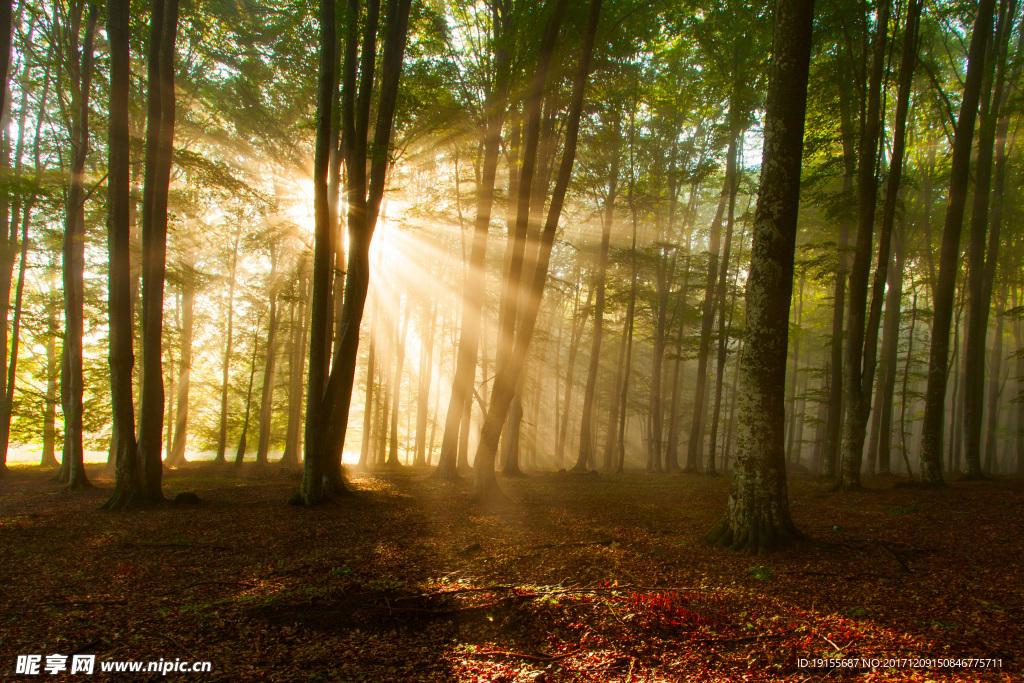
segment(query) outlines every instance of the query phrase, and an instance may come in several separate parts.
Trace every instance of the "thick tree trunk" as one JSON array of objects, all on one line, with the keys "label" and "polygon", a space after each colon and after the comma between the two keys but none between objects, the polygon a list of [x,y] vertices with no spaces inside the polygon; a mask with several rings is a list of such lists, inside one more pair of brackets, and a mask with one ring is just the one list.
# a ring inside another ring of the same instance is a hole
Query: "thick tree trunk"
[{"label": "thick tree trunk", "polygon": [[156,501],[163,499],[161,485],[162,477],[161,442],[164,400],[162,361],[163,306],[166,256],[168,213],[167,209],[175,117],[174,72],[175,43],[178,20],[178,0],[153,0],[148,65],[148,113],[146,139],[146,165],[143,196],[142,227],[142,383],[138,446],[147,498]]},{"label": "thick tree trunk", "polygon": [[921,462],[922,480],[926,485],[944,486],[941,463],[949,346],[949,336],[960,249],[959,245],[969,182],[970,158],[973,145],[975,122],[982,85],[986,46],[991,34],[995,0],[980,0],[972,34],[964,90],[956,130],[950,172],[950,183],[940,257],[939,273],[934,296],[930,355],[921,444]]},{"label": "thick tree trunk", "polygon": [[104,504],[105,509],[120,509],[136,507],[146,502],[135,433],[135,418],[133,400],[133,328],[130,207],[131,203],[130,165],[129,95],[131,74],[130,51],[130,0],[108,0],[106,25],[110,56],[110,76],[108,142],[108,247],[109,255],[108,282],[109,358],[111,377],[112,434],[115,468],[115,491]]},{"label": "thick tree trunk", "polygon": [[789,307],[791,301],[808,72],[812,44],[813,0],[780,0],[775,7],[773,44],[764,127],[765,133],[759,196],[754,220],[750,270],[747,283],[745,344],[740,360],[741,382],[737,437],[738,453],[735,472],[725,516],[707,540],[739,550],[753,549],[760,552],[804,537],[790,518],[783,437],[785,376],[788,352]]}]

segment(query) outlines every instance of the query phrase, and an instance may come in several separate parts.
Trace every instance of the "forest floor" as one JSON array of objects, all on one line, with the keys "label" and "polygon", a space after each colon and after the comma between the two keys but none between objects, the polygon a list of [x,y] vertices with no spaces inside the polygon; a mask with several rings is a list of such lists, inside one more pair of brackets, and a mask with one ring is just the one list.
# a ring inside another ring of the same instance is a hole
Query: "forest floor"
[{"label": "forest floor", "polygon": [[[944,491],[892,487],[897,478],[868,478],[863,493],[834,493],[813,478],[790,479],[792,510],[796,524],[817,542],[757,557],[708,546],[702,539],[725,509],[728,477],[541,474],[500,483],[513,502],[497,513],[473,507],[469,479],[446,485],[410,469],[351,477],[358,495],[310,510],[286,505],[298,484],[290,473],[272,466],[267,476],[195,465],[165,474],[165,493],[196,492],[201,503],[114,514],[97,509],[113,485],[100,468],[91,473],[99,489],[69,494],[37,468],[16,468],[0,481],[0,680],[32,680],[13,673],[20,654],[96,654],[95,675],[44,675],[47,680],[103,680],[102,661],[211,661],[211,674],[137,674],[136,680],[272,681],[616,681],[1021,680],[1024,663],[1024,481],[955,482]],[[988,668],[949,668],[949,659],[995,658]],[[857,667],[813,666],[818,658],[843,660]],[[879,660],[875,669],[859,666],[861,658]]]}]

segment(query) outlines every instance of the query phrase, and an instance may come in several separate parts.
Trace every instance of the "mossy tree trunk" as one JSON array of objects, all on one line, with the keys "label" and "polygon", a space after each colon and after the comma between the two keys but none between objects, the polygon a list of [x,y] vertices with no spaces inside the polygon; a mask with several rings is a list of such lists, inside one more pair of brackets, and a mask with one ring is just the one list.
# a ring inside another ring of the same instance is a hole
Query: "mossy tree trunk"
[{"label": "mossy tree trunk", "polygon": [[808,74],[812,41],[814,0],[779,0],[775,7],[773,46],[764,127],[764,141],[759,195],[754,218],[750,268],[746,291],[746,314],[745,345],[741,354],[736,466],[725,515],[707,537],[709,541],[738,550],[765,550],[803,538],[790,517],[784,453],[784,399],[788,344],[789,311],[793,287],[793,273]]}]

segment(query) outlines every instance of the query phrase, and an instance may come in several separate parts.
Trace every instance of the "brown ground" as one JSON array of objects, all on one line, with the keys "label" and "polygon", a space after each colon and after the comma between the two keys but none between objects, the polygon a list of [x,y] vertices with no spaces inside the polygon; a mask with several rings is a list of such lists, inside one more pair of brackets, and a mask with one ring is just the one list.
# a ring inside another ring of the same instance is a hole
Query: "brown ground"
[{"label": "brown ground", "polygon": [[[95,653],[98,660],[210,660],[212,674],[170,674],[166,680],[243,681],[457,681],[908,680],[1022,680],[1024,593],[1024,481],[957,483],[942,491],[891,488],[896,479],[870,479],[865,493],[830,493],[824,484],[806,479],[790,482],[795,522],[819,543],[756,558],[706,546],[701,539],[723,511],[729,481],[698,476],[605,476],[539,475],[501,483],[515,504],[491,514],[471,507],[467,482],[445,486],[411,470],[353,478],[358,497],[310,510],[285,505],[298,483],[286,472],[258,479],[196,467],[168,474],[164,492],[196,491],[200,506],[167,506],[139,513],[110,513],[97,510],[112,483],[96,474],[101,491],[70,494],[33,467],[0,479],[0,680],[33,680],[14,674],[16,654]],[[889,670],[802,668],[797,660],[816,658],[998,658],[1002,668],[949,670],[910,662]],[[161,680],[160,674],[139,674],[135,680]],[[105,680],[99,673],[67,680]]]}]

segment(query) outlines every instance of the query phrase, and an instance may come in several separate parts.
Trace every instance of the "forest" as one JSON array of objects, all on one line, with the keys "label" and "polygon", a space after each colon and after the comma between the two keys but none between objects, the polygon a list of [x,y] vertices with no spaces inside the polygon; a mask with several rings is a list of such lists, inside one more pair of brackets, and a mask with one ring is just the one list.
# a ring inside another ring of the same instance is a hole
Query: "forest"
[{"label": "forest", "polygon": [[1024,551],[1024,159],[1024,11],[1015,0],[543,0],[0,0],[0,485],[0,676],[157,673],[156,679],[360,681],[1009,680],[1023,669]]}]

